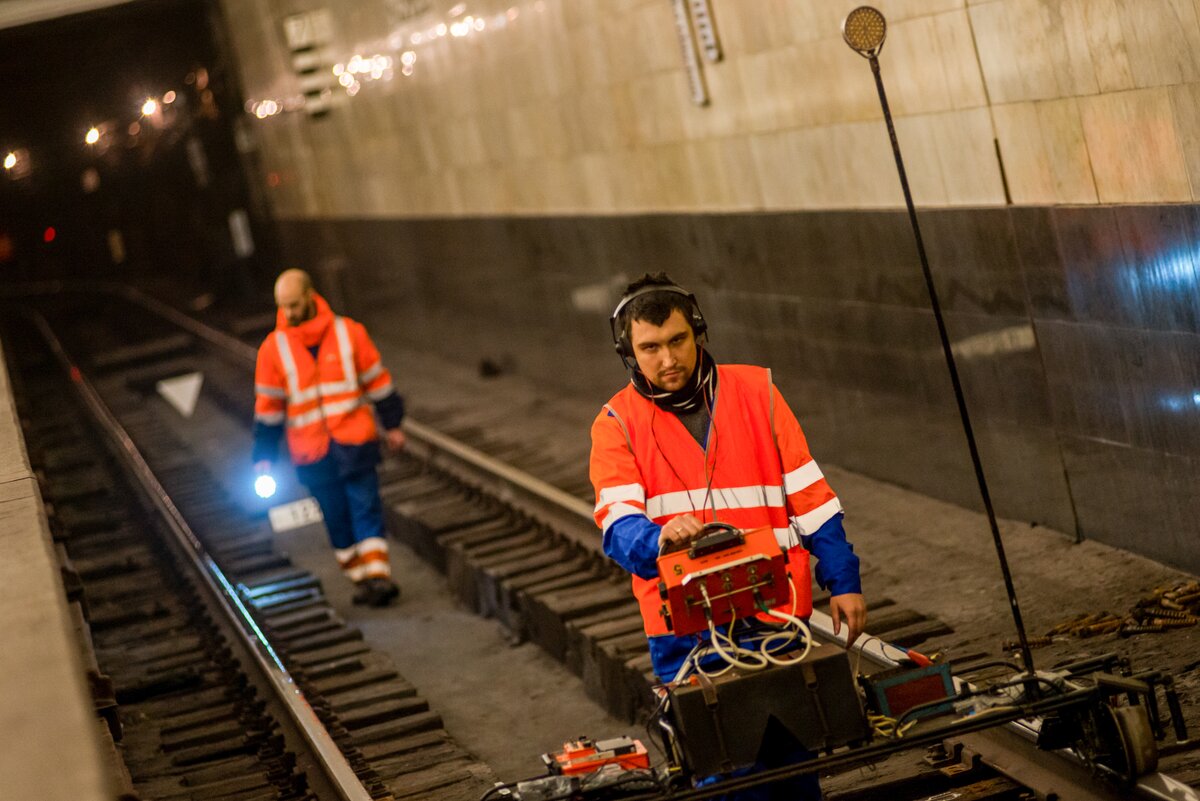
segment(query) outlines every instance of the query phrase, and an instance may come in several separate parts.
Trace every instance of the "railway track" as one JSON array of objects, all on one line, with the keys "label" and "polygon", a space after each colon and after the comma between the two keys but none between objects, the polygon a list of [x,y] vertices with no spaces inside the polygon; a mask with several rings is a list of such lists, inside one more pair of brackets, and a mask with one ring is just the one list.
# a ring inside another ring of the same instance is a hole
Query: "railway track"
[{"label": "railway track", "polygon": [[[503,623],[515,638],[530,638],[582,675],[590,693],[614,711],[634,720],[644,710],[651,680],[641,623],[623,580],[598,553],[589,504],[579,499],[569,473],[550,459],[540,459],[544,474],[559,474],[568,490],[534,478],[499,459],[425,426],[409,424],[413,453],[388,465],[381,475],[392,533],[446,573],[452,592],[468,606]],[[203,487],[213,484],[194,463],[179,467],[178,510],[200,539],[212,536],[217,561],[227,561],[254,619],[264,621],[264,633],[291,635],[300,648],[280,646],[284,662],[297,668],[298,682],[317,699],[322,697],[298,654],[306,653],[337,680],[350,660],[371,674],[366,644],[337,628],[336,616],[307,578],[272,559],[268,536],[249,536],[245,530],[221,540],[238,510],[213,500]],[[930,756],[923,767],[881,789],[844,789],[843,798],[919,798],[947,792],[962,798],[1072,797],[1089,798],[1120,797],[1083,771],[1066,781],[1071,765],[1021,744],[1007,743],[1008,779],[994,774],[970,757],[998,747],[975,739],[967,750]],[[125,358],[102,357],[103,370],[121,370],[133,365],[154,375],[154,364],[202,342],[237,360],[253,362],[253,347],[152,301],[140,298],[143,308],[186,331],[187,338],[166,349],[149,343],[124,347]],[[174,441],[132,402],[112,409],[116,419],[144,452],[146,462],[157,473],[187,452],[187,444]],[[385,689],[369,683],[353,686],[352,702],[373,709],[352,720],[362,729],[409,717],[420,704],[413,687]],[[942,625],[885,601],[873,608],[873,620],[882,620],[890,640],[913,646]],[[1189,798],[1167,782],[1167,788],[1141,787],[1135,791],[1146,797]],[[892,665],[877,647],[866,649],[863,660],[879,669]],[[482,767],[466,772],[455,793],[486,774]],[[328,720],[337,708],[318,699],[312,705]],[[477,421],[458,422],[459,434],[481,430]],[[174,499],[171,473],[162,476],[164,494]],[[495,453],[520,453],[519,447],[491,444]],[[828,618],[816,613],[814,623],[828,635]],[[419,737],[418,750],[431,760],[426,737]],[[384,789],[378,782],[371,789],[377,798]]]}]

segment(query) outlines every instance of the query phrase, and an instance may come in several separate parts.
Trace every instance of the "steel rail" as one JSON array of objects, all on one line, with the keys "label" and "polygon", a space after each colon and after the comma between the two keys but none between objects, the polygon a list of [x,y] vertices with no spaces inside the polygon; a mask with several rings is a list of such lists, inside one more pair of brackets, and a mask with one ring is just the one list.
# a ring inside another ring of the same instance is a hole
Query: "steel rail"
[{"label": "steel rail", "polygon": [[[1050,791],[1064,799],[1087,798],[1086,789],[1081,788],[1081,770],[1087,770],[1084,759],[1069,749],[1050,752],[1038,750],[1036,759],[1028,754],[1018,755],[1012,744],[1012,734],[1034,749],[1039,730],[1032,721],[1019,720],[1003,724],[1008,736],[981,730],[972,732],[969,748],[986,762],[1019,782],[1034,781],[1041,777],[1053,777],[1062,788]],[[544,505],[557,505],[569,519],[585,519],[592,526],[592,510],[586,503],[546,483],[410,418],[405,421],[405,429],[431,453],[443,453],[463,461],[476,471],[498,476],[500,484]],[[132,287],[108,282],[87,282],[91,288],[119,295],[251,365],[255,364],[257,352],[253,347]],[[1139,778],[1132,790],[1137,797],[1153,801],[1200,801],[1200,792],[1161,773],[1153,773]],[[873,638],[863,642],[862,637],[852,648],[880,668],[897,667],[900,663],[887,655],[886,648],[900,649]],[[833,631],[833,619],[827,614],[815,609],[808,624],[812,630],[831,642],[845,644],[845,628],[836,636]],[[16,286],[0,295],[45,293],[44,289],[23,290]],[[60,282],[46,282],[37,287],[53,286],[52,292],[73,290]],[[1027,770],[1011,760],[1021,758],[1032,767]],[[598,553],[593,537],[585,544]]]},{"label": "steel rail", "polygon": [[83,402],[114,447],[117,455],[138,481],[144,493],[161,515],[175,539],[231,622],[306,740],[330,782],[344,801],[371,801],[372,795],[362,783],[239,596],[236,589],[198,539],[129,436],[88,380],[80,371],[42,315],[33,314],[33,320]]}]

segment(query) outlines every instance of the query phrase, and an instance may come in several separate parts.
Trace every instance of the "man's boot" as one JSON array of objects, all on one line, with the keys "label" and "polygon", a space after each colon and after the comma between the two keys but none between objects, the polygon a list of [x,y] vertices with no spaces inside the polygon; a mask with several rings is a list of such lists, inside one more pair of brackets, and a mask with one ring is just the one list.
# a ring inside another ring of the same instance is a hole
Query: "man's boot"
[{"label": "man's boot", "polygon": [[399,587],[387,577],[376,577],[368,580],[372,587],[368,603],[373,607],[386,607],[399,596],[400,592]]},{"label": "man's boot", "polygon": [[355,589],[352,598],[353,604],[358,605],[370,604],[374,592],[371,578],[355,582]]}]

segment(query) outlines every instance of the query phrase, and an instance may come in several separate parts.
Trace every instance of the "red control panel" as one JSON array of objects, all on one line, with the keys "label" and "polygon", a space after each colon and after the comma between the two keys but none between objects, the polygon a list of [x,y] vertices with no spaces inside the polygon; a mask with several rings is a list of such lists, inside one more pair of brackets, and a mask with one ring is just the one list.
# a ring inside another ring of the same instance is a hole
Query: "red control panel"
[{"label": "red control panel", "polygon": [[660,581],[659,588],[663,603],[662,611],[672,632],[678,636],[707,630],[709,617],[715,625],[751,617],[762,611],[761,603],[770,608],[790,602],[786,556],[770,527],[745,532],[729,527],[723,527],[691,543],[690,548],[665,554],[658,559]]}]

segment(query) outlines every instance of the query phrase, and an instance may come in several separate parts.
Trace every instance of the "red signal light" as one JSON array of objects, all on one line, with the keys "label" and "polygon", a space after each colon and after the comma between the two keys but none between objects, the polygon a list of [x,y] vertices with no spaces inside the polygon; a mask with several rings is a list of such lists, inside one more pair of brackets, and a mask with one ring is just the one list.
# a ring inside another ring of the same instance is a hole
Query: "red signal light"
[{"label": "red signal light", "polygon": [[50,243],[54,241],[57,235],[56,229],[52,226],[48,226],[45,230],[43,235],[43,239],[45,243]]}]

